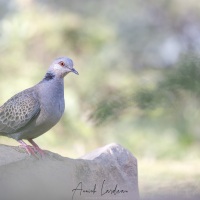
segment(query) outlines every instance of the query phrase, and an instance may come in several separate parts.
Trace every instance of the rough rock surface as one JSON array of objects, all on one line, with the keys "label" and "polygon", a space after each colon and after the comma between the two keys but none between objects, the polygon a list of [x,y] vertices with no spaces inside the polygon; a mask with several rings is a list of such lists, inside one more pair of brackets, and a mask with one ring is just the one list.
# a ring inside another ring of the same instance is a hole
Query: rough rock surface
[{"label": "rough rock surface", "polygon": [[62,157],[57,154],[45,151],[45,157],[41,158],[27,155],[28,154],[18,147],[15,147],[0,145],[0,200],[30,200],[34,199],[43,200],[83,200],[108,200],[139,200],[137,166],[137,160],[131,153],[119,145],[115,144],[111,144],[98,149],[78,159],[73,159]]}]

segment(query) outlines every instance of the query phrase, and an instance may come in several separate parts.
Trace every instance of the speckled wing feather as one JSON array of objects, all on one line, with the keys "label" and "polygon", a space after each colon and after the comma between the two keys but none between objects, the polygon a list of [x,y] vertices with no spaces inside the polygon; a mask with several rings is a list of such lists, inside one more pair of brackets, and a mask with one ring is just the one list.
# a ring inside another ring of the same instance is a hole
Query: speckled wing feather
[{"label": "speckled wing feather", "polygon": [[25,90],[17,94],[11,98],[5,103],[0,107],[0,132],[6,134],[10,134],[15,132],[19,129],[26,125],[30,120],[40,112],[40,104],[39,102],[35,97],[34,91],[32,88]]}]

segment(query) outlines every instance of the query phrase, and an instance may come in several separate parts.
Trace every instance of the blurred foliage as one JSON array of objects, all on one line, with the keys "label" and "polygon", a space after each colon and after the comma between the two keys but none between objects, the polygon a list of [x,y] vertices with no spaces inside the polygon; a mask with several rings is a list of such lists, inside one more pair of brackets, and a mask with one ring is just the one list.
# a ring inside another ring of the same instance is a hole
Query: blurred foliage
[{"label": "blurred foliage", "polygon": [[[200,119],[199,107],[200,63],[199,59],[200,41],[200,5],[197,0],[187,1],[174,0],[164,1],[117,0],[112,2],[104,0],[100,1],[62,0],[55,1],[51,0],[46,1],[20,0],[10,1],[0,0],[0,11],[0,104],[4,103],[7,99],[16,93],[39,82],[43,77],[48,66],[54,58],[64,55],[68,56],[74,60],[75,67],[80,73],[79,77],[71,75],[66,77],[65,86],[66,111],[60,123],[46,134],[36,139],[41,146],[58,152],[68,156],[80,156],[93,149],[111,142],[116,142],[126,147],[139,157],[181,159],[186,158],[190,159],[199,157],[200,129],[199,123]],[[1,143],[17,144],[11,140],[0,137]]]}]

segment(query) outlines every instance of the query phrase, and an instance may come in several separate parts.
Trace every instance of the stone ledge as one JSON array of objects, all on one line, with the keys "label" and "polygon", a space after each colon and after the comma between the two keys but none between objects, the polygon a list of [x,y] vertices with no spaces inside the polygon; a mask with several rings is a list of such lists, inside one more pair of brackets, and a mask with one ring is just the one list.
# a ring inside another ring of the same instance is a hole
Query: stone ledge
[{"label": "stone ledge", "polygon": [[111,144],[98,149],[78,159],[70,159],[48,151],[45,151],[45,158],[39,158],[28,155],[18,147],[0,145],[0,200],[30,200],[34,199],[49,200],[83,200],[81,199],[96,200],[139,200],[137,166],[137,160],[130,152],[119,145],[115,144]]}]

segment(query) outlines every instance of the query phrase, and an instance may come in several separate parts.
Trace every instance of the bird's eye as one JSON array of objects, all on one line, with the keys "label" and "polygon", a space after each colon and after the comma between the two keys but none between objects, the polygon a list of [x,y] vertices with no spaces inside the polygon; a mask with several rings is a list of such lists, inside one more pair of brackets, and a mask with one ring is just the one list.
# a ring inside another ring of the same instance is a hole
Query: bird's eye
[{"label": "bird's eye", "polygon": [[64,67],[65,65],[65,64],[62,60],[60,63],[59,61],[60,66]]}]

